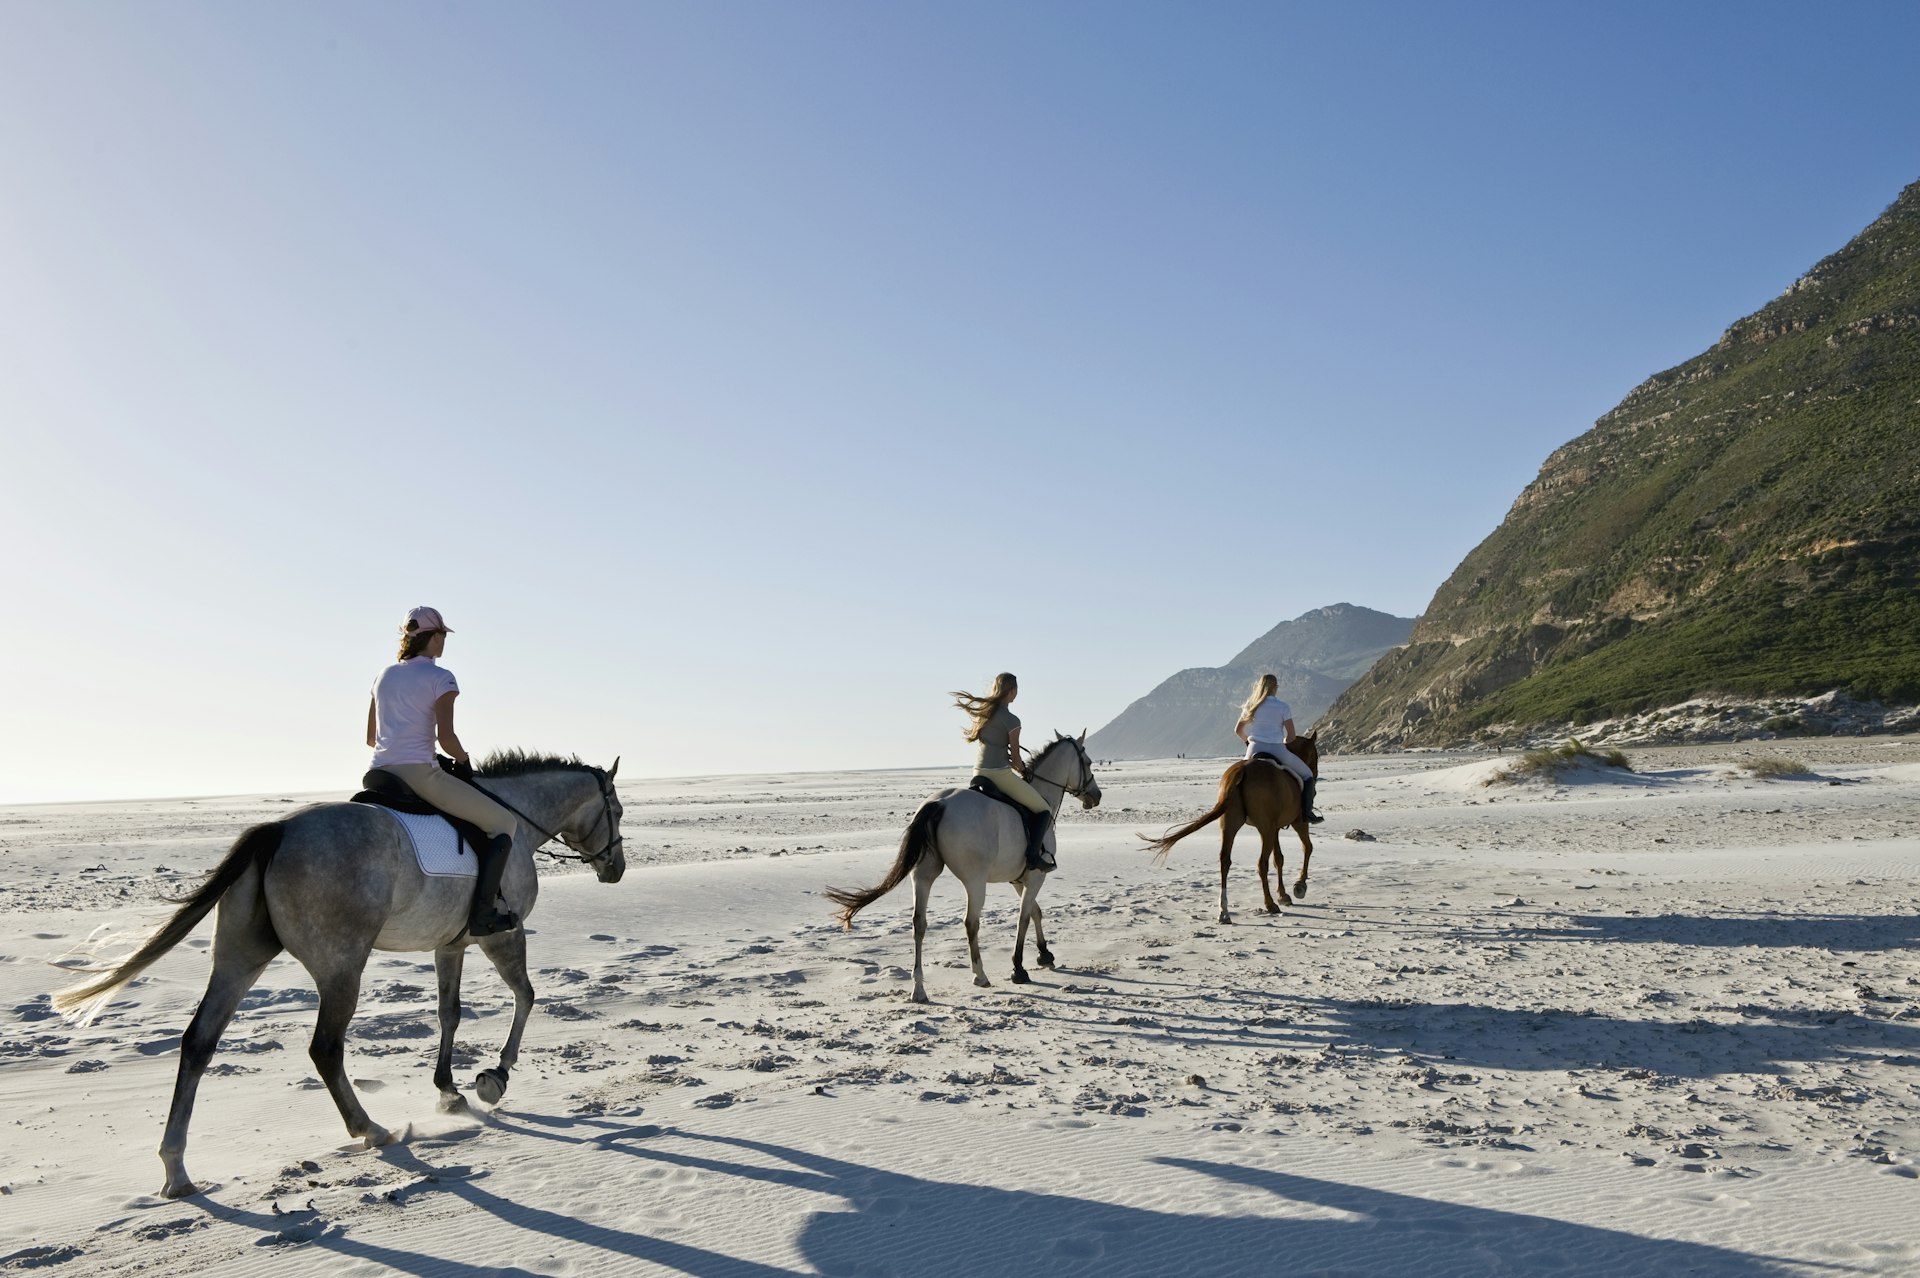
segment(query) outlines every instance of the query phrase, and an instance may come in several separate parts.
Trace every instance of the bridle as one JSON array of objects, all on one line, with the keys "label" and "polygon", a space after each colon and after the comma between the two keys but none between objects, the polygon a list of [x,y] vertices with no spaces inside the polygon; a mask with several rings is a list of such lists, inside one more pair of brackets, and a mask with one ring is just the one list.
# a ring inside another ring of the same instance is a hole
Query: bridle
[{"label": "bridle", "polygon": [[[596,768],[589,769],[600,787],[603,803],[600,814],[580,841],[588,843],[604,821],[609,827],[609,843],[597,853],[582,853],[575,848],[571,839],[559,832],[549,831],[505,799],[473,781],[474,787],[505,808],[543,836],[542,843],[533,849],[536,853],[558,860],[575,860],[597,865],[605,863],[622,848],[625,838],[614,830],[612,811],[613,796],[611,784],[605,774]],[[546,844],[557,839],[569,849],[565,854],[547,849]]]},{"label": "bridle", "polygon": [[[1075,738],[1065,737],[1059,739],[1070,742],[1073,746],[1081,766],[1081,775],[1076,787],[1069,787],[1064,783],[1033,775],[1033,764],[1029,764],[1029,774],[1035,782],[1040,782],[1060,788],[1063,793],[1085,801],[1084,792],[1094,781],[1092,766],[1083,746]],[[1046,754],[1044,748],[1040,755],[1033,756],[1035,764]]]}]

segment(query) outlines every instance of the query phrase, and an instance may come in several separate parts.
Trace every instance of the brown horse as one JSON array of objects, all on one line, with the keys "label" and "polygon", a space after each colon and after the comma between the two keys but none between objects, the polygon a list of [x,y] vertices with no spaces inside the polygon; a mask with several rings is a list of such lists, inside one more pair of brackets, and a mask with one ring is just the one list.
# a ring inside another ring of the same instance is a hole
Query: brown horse
[{"label": "brown horse", "polygon": [[[1157,838],[1139,835],[1163,862],[1175,843],[1218,819],[1222,827],[1219,923],[1232,923],[1228,908],[1227,881],[1234,839],[1244,824],[1252,824],[1262,836],[1258,870],[1267,914],[1281,913],[1281,903],[1292,904],[1295,898],[1305,898],[1313,848],[1300,784],[1291,772],[1269,758],[1258,757],[1234,762],[1222,776],[1216,804],[1204,815]],[[1290,825],[1302,841],[1302,863],[1291,897],[1284,888],[1284,858],[1278,846],[1279,830]],[[1288,739],[1287,748],[1318,777],[1317,729],[1306,736]],[[1267,875],[1270,860],[1275,868],[1275,886],[1280,887],[1279,903],[1269,887]]]}]

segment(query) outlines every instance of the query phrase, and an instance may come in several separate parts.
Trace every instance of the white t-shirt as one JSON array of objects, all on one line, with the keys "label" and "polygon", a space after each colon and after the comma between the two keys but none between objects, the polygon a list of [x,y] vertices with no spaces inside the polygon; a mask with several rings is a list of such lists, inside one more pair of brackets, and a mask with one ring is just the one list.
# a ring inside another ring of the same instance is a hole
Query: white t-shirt
[{"label": "white t-shirt", "polygon": [[1275,696],[1269,696],[1255,708],[1246,728],[1248,738],[1253,742],[1265,744],[1284,744],[1286,737],[1285,722],[1293,716],[1289,704]]},{"label": "white t-shirt", "polygon": [[433,763],[437,731],[434,704],[444,693],[459,691],[454,674],[438,666],[432,657],[419,656],[388,666],[376,679],[372,691],[374,701],[376,746],[371,765],[376,768],[391,764]]}]

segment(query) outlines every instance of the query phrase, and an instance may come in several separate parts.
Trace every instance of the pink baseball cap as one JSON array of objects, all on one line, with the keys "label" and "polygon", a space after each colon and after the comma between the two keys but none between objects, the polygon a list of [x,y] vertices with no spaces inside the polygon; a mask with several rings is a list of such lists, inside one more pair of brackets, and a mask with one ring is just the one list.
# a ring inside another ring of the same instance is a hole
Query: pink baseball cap
[{"label": "pink baseball cap", "polygon": [[436,632],[453,633],[445,624],[441,614],[437,609],[427,606],[417,606],[410,611],[404,624],[401,628],[403,633]]}]

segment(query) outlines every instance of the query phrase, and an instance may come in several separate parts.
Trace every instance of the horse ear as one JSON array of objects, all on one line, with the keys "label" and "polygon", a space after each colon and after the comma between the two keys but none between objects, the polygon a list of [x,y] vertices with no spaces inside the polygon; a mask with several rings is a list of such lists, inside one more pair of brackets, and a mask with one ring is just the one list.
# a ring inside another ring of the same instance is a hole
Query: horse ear
[{"label": "horse ear", "polygon": [[1087,731],[1084,727],[1082,732],[1077,739],[1078,743],[1084,746],[1087,734]]},{"label": "horse ear", "polygon": [[610,782],[616,776],[620,760],[618,755],[613,763],[609,768],[607,772],[607,778]]}]

